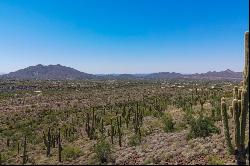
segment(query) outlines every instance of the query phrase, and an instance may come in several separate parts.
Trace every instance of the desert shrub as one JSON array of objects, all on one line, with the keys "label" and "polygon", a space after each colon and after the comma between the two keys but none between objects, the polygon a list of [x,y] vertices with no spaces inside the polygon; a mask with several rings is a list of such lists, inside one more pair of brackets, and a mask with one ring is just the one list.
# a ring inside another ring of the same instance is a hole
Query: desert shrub
[{"label": "desert shrub", "polygon": [[211,165],[224,165],[224,161],[223,161],[219,158],[215,156],[209,156],[208,161],[208,163],[206,164]]},{"label": "desert shrub", "polygon": [[102,117],[106,125],[111,125],[111,123],[110,119],[113,118],[112,114],[110,113],[111,112],[106,110],[106,112],[105,116]]},{"label": "desert shrub", "polygon": [[215,109],[216,119],[214,120],[219,121],[222,119],[221,112],[220,108],[218,107]]},{"label": "desert shrub", "polygon": [[192,124],[195,119],[193,116],[193,114],[194,114],[192,109],[190,108],[192,107],[187,107],[187,108],[183,110],[183,114],[184,113],[182,118],[181,121],[178,122],[175,126],[176,130],[180,131],[187,128],[188,126],[189,124],[190,126],[191,122]]},{"label": "desert shrub", "polygon": [[167,132],[173,132],[174,130],[174,123],[172,117],[169,113],[165,113],[162,118],[162,121],[164,125],[164,131]]},{"label": "desert shrub", "polygon": [[150,156],[145,159],[143,164],[146,165],[153,163],[153,157]]},{"label": "desert shrub", "polygon": [[76,136],[78,135],[73,132],[71,134],[71,135],[66,138],[67,141],[72,142],[76,140],[77,140],[78,137]]},{"label": "desert shrub", "polygon": [[195,120],[194,116],[193,115],[193,110],[189,109],[190,110],[186,110],[184,113],[183,122],[184,123],[191,125]]},{"label": "desert shrub", "polygon": [[219,107],[216,107],[211,110],[212,113],[211,118],[215,121],[220,121],[222,117],[221,116],[221,111]]},{"label": "desert shrub", "polygon": [[0,151],[0,165],[5,164],[5,163],[8,159],[6,154],[5,153],[1,153]]},{"label": "desert shrub", "polygon": [[141,135],[144,137],[151,134],[153,129],[151,128],[153,127],[149,126],[147,127],[142,127],[141,130]]},{"label": "desert shrub", "polygon": [[190,123],[191,128],[189,133],[188,135],[188,139],[192,138],[203,137],[203,138],[209,136],[213,133],[219,133],[219,129],[214,125],[214,121],[210,118],[208,117],[204,117],[200,116],[199,118],[195,120]]},{"label": "desert shrub", "polygon": [[156,119],[151,119],[153,120],[148,123],[149,129],[150,127],[152,131],[154,129],[157,128],[163,128],[163,124],[162,124],[161,120],[154,118]]},{"label": "desert shrub", "polygon": [[82,153],[82,152],[79,147],[65,146],[64,145],[62,152],[62,157],[64,160],[75,159],[81,155]]},{"label": "desert shrub", "polygon": [[184,122],[186,121],[181,121],[177,123],[176,123],[175,127],[177,131],[179,131],[183,130],[187,128],[187,123]]},{"label": "desert shrub", "polygon": [[5,129],[0,132],[3,136],[8,137],[10,137],[15,134],[15,131],[13,130]]},{"label": "desert shrub", "polygon": [[157,117],[158,118],[163,116],[164,115],[163,111],[157,110],[153,110],[153,112],[152,112],[154,117]]},{"label": "desert shrub", "polygon": [[102,138],[95,144],[94,149],[95,154],[96,152],[96,156],[100,163],[107,163],[109,161],[111,154],[111,146],[110,144],[106,139]]},{"label": "desert shrub", "polygon": [[136,134],[134,134],[128,138],[128,145],[131,146],[136,146],[140,144],[140,136]]},{"label": "desert shrub", "polygon": [[144,111],[144,115],[145,117],[153,115],[152,114],[152,109],[150,112],[150,108],[148,108],[146,107]]}]

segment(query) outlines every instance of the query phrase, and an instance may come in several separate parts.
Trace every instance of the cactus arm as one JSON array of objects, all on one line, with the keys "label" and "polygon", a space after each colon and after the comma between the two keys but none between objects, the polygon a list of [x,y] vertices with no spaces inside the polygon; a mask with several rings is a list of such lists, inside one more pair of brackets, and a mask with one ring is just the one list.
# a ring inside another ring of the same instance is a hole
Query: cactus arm
[{"label": "cactus arm", "polygon": [[236,99],[234,99],[232,105],[233,105],[234,115],[235,113],[234,119],[235,127],[234,125],[235,139],[235,143],[238,150],[240,147],[240,123],[239,119],[240,113],[239,115],[238,100]]},{"label": "cactus arm", "polygon": [[234,152],[233,147],[231,141],[229,130],[228,121],[227,113],[226,104],[224,100],[224,98],[222,98],[221,107],[221,111],[223,122],[224,129],[224,133],[226,140],[227,148],[229,153],[232,154],[233,154],[233,150]]},{"label": "cactus arm", "polygon": [[241,148],[242,149],[246,148],[244,147],[245,141],[245,134],[246,124],[247,108],[248,107],[247,104],[248,104],[247,99],[247,91],[245,90],[243,90],[241,96],[241,100],[242,98],[241,103],[241,130],[240,128],[241,134],[240,132],[241,138],[240,142]]}]

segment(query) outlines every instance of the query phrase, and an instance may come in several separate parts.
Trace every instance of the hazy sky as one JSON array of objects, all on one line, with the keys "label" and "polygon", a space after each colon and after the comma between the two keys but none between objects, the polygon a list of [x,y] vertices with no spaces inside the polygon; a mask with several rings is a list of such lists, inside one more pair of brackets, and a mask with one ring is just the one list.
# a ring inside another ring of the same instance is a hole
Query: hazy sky
[{"label": "hazy sky", "polygon": [[248,24],[249,4],[248,0],[66,0],[0,0],[0,73],[14,71],[31,65],[44,64],[60,64],[72,67],[84,72],[93,73],[145,73],[165,71],[187,73],[206,72],[210,70],[222,71],[228,68],[237,71],[242,71],[244,58],[244,32],[249,30]]}]

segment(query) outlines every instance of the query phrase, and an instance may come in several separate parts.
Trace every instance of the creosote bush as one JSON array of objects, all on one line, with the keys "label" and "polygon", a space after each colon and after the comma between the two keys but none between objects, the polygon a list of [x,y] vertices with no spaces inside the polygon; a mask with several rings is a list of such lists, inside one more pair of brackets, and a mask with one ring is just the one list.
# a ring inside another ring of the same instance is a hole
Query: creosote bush
[{"label": "creosote bush", "polygon": [[206,164],[211,165],[224,165],[224,161],[219,158],[216,156],[209,156],[208,161],[208,163]]},{"label": "creosote bush", "polygon": [[173,132],[174,130],[174,125],[175,125],[173,121],[172,117],[169,113],[165,113],[162,118],[162,121],[164,125],[164,131],[167,132]]},{"label": "creosote bush", "polygon": [[195,120],[195,118],[194,118],[192,110],[188,110],[190,111],[186,111],[184,112],[183,123],[185,123],[189,125],[191,125]]},{"label": "creosote bush", "polygon": [[79,147],[73,147],[68,145],[68,146],[63,147],[62,154],[63,161],[64,160],[66,160],[75,159],[81,155],[82,153],[82,152]]},{"label": "creosote bush", "polygon": [[96,154],[96,156],[99,162],[102,163],[106,163],[110,160],[111,156],[111,145],[105,138],[101,138],[95,145],[94,147],[94,151]]},{"label": "creosote bush", "polygon": [[134,134],[127,139],[129,139],[128,144],[130,146],[136,146],[140,144],[140,139],[139,135],[135,134]]},{"label": "creosote bush", "polygon": [[190,131],[188,135],[188,139],[200,137],[202,137],[204,138],[211,135],[213,133],[218,133],[221,131],[214,125],[214,121],[212,120],[208,117],[204,117],[200,116],[199,118],[193,121],[190,125],[191,126]]}]

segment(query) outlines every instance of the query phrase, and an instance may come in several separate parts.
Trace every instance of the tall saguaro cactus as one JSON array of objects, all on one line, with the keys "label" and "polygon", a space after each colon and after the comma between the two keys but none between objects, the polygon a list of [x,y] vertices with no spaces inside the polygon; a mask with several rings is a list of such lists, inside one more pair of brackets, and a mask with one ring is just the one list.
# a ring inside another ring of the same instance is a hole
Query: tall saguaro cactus
[{"label": "tall saguaro cactus", "polygon": [[44,143],[46,147],[47,151],[46,152],[47,157],[50,157],[51,147],[52,143],[51,145],[51,137],[52,139],[51,134],[51,130],[49,126],[48,134],[47,135],[47,139],[45,134],[43,130],[43,135]]},{"label": "tall saguaro cactus", "polygon": [[114,142],[113,138],[114,136],[114,132],[113,119],[111,117],[111,141],[112,145]]},{"label": "tall saguaro cactus", "polygon": [[60,130],[59,128],[58,136],[57,140],[58,138],[58,158],[59,162],[62,162],[62,158],[61,155],[62,157],[61,153],[62,151],[61,138]]},{"label": "tall saguaro cactus", "polygon": [[26,164],[28,160],[27,149],[26,150],[27,146],[27,140],[26,136],[25,136],[23,144],[23,153],[22,157],[23,161],[22,159],[22,165]]},{"label": "tall saguaro cactus", "polygon": [[243,81],[242,88],[241,86],[238,90],[238,87],[234,87],[233,95],[234,97],[232,104],[232,107],[228,107],[232,110],[233,114],[234,122],[234,127],[235,147],[236,147],[235,151],[233,151],[233,147],[231,141],[229,129],[228,124],[227,110],[226,107],[225,100],[226,99],[222,98],[221,103],[221,113],[223,117],[224,133],[229,153],[233,154],[236,156],[237,164],[240,165],[245,165],[246,163],[246,154],[249,149],[249,144],[248,147],[245,147],[245,136],[246,122],[247,114],[249,111],[249,89],[248,85],[249,81],[249,32],[245,32],[245,64],[243,74]]},{"label": "tall saguaro cactus", "polygon": [[249,32],[246,32],[245,35],[245,64],[243,74],[243,85],[246,89],[247,90],[247,94],[249,94],[249,86],[248,88],[249,80]]},{"label": "tall saguaro cactus", "polygon": [[231,141],[231,139],[229,131],[228,121],[227,112],[225,100],[223,97],[221,100],[221,108],[222,118],[224,126],[224,134],[226,138],[226,142],[228,150],[228,151],[231,155],[233,152],[233,147]]}]

